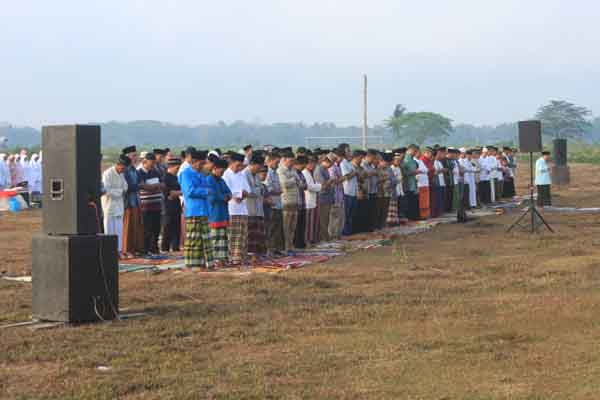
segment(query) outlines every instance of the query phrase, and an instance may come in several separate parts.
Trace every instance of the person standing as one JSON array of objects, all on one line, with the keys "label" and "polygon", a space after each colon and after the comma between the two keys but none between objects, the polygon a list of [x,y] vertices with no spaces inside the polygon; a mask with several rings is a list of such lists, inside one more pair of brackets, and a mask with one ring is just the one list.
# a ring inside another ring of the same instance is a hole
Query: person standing
[{"label": "person standing", "polygon": [[334,202],[334,186],[335,182],[331,177],[329,170],[332,166],[332,163],[326,154],[320,154],[318,160],[319,164],[315,168],[313,174],[315,183],[320,184],[322,189],[318,196],[319,208],[319,213],[318,217],[319,223],[319,236],[318,240],[325,242],[330,240],[329,228],[332,209]]},{"label": "person standing", "polygon": [[393,153],[393,157],[391,165],[391,169],[393,176],[393,194],[391,199],[386,223],[389,226],[394,226],[400,224],[400,216],[406,217],[406,203],[404,194],[403,181],[402,165],[405,155],[406,149],[402,148],[400,149],[395,149]]},{"label": "person standing", "polygon": [[105,192],[101,199],[104,223],[104,233],[108,235],[116,235],[118,239],[118,250],[120,258],[123,258],[123,245],[122,241],[123,235],[123,219],[125,208],[125,197],[128,186],[124,176],[124,173],[131,163],[131,160],[125,155],[121,154],[115,164],[103,172],[102,178],[102,182]]},{"label": "person standing", "polygon": [[413,144],[408,147],[406,151],[404,160],[402,164],[403,182],[403,187],[406,200],[406,217],[410,220],[416,221],[420,219],[419,190],[417,183],[417,177],[419,173],[419,169],[418,156],[419,148]]},{"label": "person standing", "polygon": [[[315,180],[314,174],[317,162],[316,158],[312,155],[307,157],[307,163],[302,172],[306,184],[306,188],[304,193],[305,199],[306,218],[305,235],[305,240],[307,247],[318,243],[320,239],[320,209],[321,205],[319,201],[320,194],[323,188],[323,185]],[[327,209],[327,214],[330,212]]]},{"label": "person standing", "polygon": [[375,225],[376,229],[381,229],[385,228],[387,220],[393,186],[393,183],[390,177],[390,171],[389,164],[393,158],[393,154],[390,153],[378,154],[376,165],[377,163],[378,182],[376,218]]},{"label": "person standing", "polygon": [[446,172],[447,172],[442,163],[442,159],[446,157],[443,151],[436,151],[434,159],[434,179],[432,184],[433,192],[433,200],[431,216],[435,218],[442,215],[446,207],[446,197],[445,193],[446,185]]},{"label": "person standing", "polygon": [[304,154],[296,157],[293,168],[296,174],[296,178],[298,187],[298,216],[294,240],[294,247],[298,249],[302,249],[306,247],[307,243],[306,242],[306,205],[305,192],[307,185],[306,181],[302,172],[306,166],[307,162],[307,158]]},{"label": "person standing", "polygon": [[228,167],[228,163],[225,160],[220,159],[213,161],[213,166],[211,174],[207,179],[208,186],[213,194],[209,199],[209,221],[211,241],[213,249],[213,256],[218,266],[225,266],[228,262],[229,247],[228,236],[229,219],[228,204],[232,197],[232,193],[222,177]]},{"label": "person standing", "polygon": [[298,213],[299,191],[297,174],[293,168],[294,162],[294,154],[289,150],[285,150],[281,156],[281,161],[277,170],[277,174],[279,179],[281,189],[281,193],[284,241],[284,251],[288,254],[294,250],[294,241],[296,229],[298,222]]},{"label": "person standing", "polygon": [[264,208],[263,204],[264,196],[262,192],[262,185],[258,176],[258,172],[264,163],[264,157],[257,155],[253,155],[247,166],[242,172],[247,181],[249,188],[246,203],[248,211],[248,253],[255,255],[262,255],[266,253],[266,239],[264,219]]},{"label": "person standing", "polygon": [[2,190],[7,189],[11,187],[11,181],[10,172],[6,158],[6,154],[0,154],[0,190]]},{"label": "person standing", "polygon": [[362,229],[366,232],[372,232],[377,226],[377,222],[378,208],[377,204],[379,184],[379,176],[377,168],[377,159],[379,155],[377,151],[373,149],[369,149],[364,156],[363,160],[360,165],[364,171],[365,186],[366,190],[365,198],[360,203],[358,212],[362,215]]},{"label": "person standing", "polygon": [[345,213],[344,226],[342,234],[345,236],[351,235],[355,232],[357,223],[358,191],[358,173],[356,167],[362,160],[362,153],[355,151],[350,157],[347,153],[340,164],[343,179],[344,199],[344,207]]},{"label": "person standing", "polygon": [[416,175],[417,179],[418,194],[419,216],[420,219],[426,219],[430,218],[431,214],[430,202],[431,202],[430,188],[429,175],[429,169],[423,161],[423,159],[419,157],[420,152],[416,152],[416,160],[418,164],[418,174]]},{"label": "person standing", "polygon": [[186,236],[184,246],[184,260],[186,267],[190,268],[199,267],[204,267],[212,270],[214,261],[213,256],[213,251],[208,220],[209,212],[209,199],[212,195],[206,176],[201,172],[206,161],[207,153],[203,151],[199,151],[193,150],[190,155],[191,162],[189,167],[179,174],[179,181],[184,199],[185,207],[185,218]]},{"label": "person standing", "polygon": [[181,241],[181,221],[182,209],[180,197],[182,196],[181,188],[177,176],[180,167],[182,162],[179,158],[172,157],[167,160],[167,170],[164,177],[164,193],[165,205],[164,228],[161,246],[163,251],[167,252],[171,251],[176,252],[180,251]]},{"label": "person standing", "polygon": [[550,152],[546,151],[543,151],[540,158],[536,161],[535,168],[535,184],[537,188],[537,205],[541,208],[552,205],[551,192],[551,184],[550,169],[548,164],[550,156]]},{"label": "person standing", "polygon": [[491,195],[491,178],[490,176],[492,167],[490,165],[488,155],[488,148],[483,148],[479,159],[480,169],[480,175],[479,190],[480,200],[482,205],[488,205],[492,202]]},{"label": "person standing", "polygon": [[340,163],[342,159],[340,151],[328,153],[327,157],[331,161],[331,166],[328,171],[330,176],[333,180],[333,201],[330,212],[328,232],[329,240],[336,240],[340,238],[344,227],[345,216],[344,203],[344,193],[343,178]]},{"label": "person standing", "polygon": [[282,192],[277,170],[280,162],[280,157],[278,152],[273,151],[267,155],[266,163],[268,168],[266,182],[267,190],[271,199],[271,213],[267,236],[268,250],[276,254],[283,252],[285,247],[284,238],[282,204],[281,196]]},{"label": "person standing", "polygon": [[223,179],[231,192],[231,198],[228,203],[229,223],[228,235],[229,253],[229,260],[231,265],[238,266],[244,265],[248,260],[248,211],[247,198],[251,190],[246,177],[242,172],[244,165],[244,156],[238,153],[234,153],[230,155],[229,168],[223,173]]},{"label": "person standing", "polygon": [[158,242],[161,226],[162,202],[163,202],[162,193],[163,188],[158,170],[155,168],[156,158],[153,153],[147,153],[145,157],[142,161],[142,165],[138,170],[138,174],[140,179],[139,186],[140,190],[139,194],[144,228],[144,252],[146,255],[159,253]]},{"label": "person standing", "polygon": [[144,229],[141,209],[140,206],[139,188],[140,179],[135,166],[137,163],[137,151],[136,146],[130,146],[123,149],[122,153],[126,155],[131,161],[124,174],[128,186],[125,201],[125,210],[123,226],[123,251],[125,256],[131,256],[143,253],[144,249]]}]

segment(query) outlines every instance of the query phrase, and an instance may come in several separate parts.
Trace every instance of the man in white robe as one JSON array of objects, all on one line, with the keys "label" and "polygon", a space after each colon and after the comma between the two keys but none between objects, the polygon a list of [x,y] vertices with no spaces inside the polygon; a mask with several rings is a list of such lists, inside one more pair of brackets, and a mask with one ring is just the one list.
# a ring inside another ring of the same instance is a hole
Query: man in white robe
[{"label": "man in white robe", "polygon": [[6,155],[4,154],[0,154],[0,190],[8,189],[11,185],[11,180],[10,173],[6,159]]},{"label": "man in white robe", "polygon": [[120,256],[122,252],[123,234],[124,200],[128,185],[124,176],[124,172],[131,163],[131,161],[126,155],[121,155],[115,165],[103,172],[102,181],[106,193],[101,198],[104,220],[104,227],[106,235],[114,235],[118,236],[118,249]]}]

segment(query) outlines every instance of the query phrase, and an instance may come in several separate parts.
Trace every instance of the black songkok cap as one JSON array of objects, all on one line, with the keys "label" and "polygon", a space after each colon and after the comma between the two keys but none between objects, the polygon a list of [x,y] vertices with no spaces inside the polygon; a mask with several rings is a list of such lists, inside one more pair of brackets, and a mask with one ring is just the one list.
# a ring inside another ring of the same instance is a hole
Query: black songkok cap
[{"label": "black songkok cap", "polygon": [[126,154],[136,152],[137,150],[135,145],[131,145],[133,146],[126,147],[122,149],[122,154]]},{"label": "black songkok cap", "polygon": [[230,156],[231,161],[236,162],[243,162],[244,160],[244,156],[238,153],[232,153]]},{"label": "black songkok cap", "polygon": [[364,152],[360,150],[354,150],[352,153],[352,158],[356,158],[359,157],[364,156]]},{"label": "black songkok cap", "polygon": [[144,159],[150,161],[155,161],[156,159],[156,157],[154,153],[150,152],[145,155]]},{"label": "black songkok cap", "polygon": [[388,163],[393,161],[394,155],[391,153],[385,153],[382,155],[382,159],[386,162],[388,162]]},{"label": "black songkok cap", "polygon": [[214,168],[219,168],[224,169],[228,168],[228,164],[226,160],[221,159],[217,159],[214,163],[213,169]]},{"label": "black songkok cap", "polygon": [[302,156],[298,156],[295,161],[296,161],[297,164],[307,164],[308,162],[308,157],[301,155]]},{"label": "black songkok cap", "polygon": [[283,149],[283,150],[280,154],[281,157],[284,158],[294,158],[294,154],[293,152],[289,150]]},{"label": "black songkok cap", "polygon": [[131,159],[124,154],[121,154],[117,160],[117,164],[122,165],[127,167],[128,166],[131,164]]},{"label": "black songkok cap", "polygon": [[265,160],[263,159],[265,158],[260,155],[253,155],[253,156],[250,161],[250,164],[264,164]]},{"label": "black songkok cap", "polygon": [[208,151],[201,151],[193,150],[195,151],[191,152],[191,156],[192,160],[206,160]]},{"label": "black songkok cap", "polygon": [[191,146],[190,146],[185,149],[185,153],[186,155],[190,155],[195,151],[196,151],[195,147]]},{"label": "black songkok cap", "polygon": [[153,149],[153,153],[156,155],[165,155],[166,153],[167,152],[163,149]]},{"label": "black songkok cap", "polygon": [[170,166],[181,165],[182,163],[181,159],[180,158],[172,157],[167,160],[167,165]]}]

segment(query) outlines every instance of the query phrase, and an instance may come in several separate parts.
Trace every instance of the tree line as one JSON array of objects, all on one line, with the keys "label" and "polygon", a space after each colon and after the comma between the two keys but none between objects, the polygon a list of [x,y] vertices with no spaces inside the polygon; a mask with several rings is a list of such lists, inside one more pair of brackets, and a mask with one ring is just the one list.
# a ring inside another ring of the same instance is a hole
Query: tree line
[{"label": "tree line", "polygon": [[[362,128],[358,126],[342,127],[330,122],[307,124],[301,122],[287,123],[260,124],[241,121],[230,123],[221,122],[190,126],[157,121],[141,121],[100,123],[102,130],[102,143],[104,148],[118,148],[134,143],[141,147],[164,146],[179,148],[186,146],[237,148],[245,144],[262,145],[327,147],[335,143],[345,141],[356,145],[360,143]],[[469,124],[454,124],[451,119],[438,113],[426,111],[420,112],[408,111],[404,105],[397,105],[389,118],[369,130],[369,134],[378,138],[368,140],[371,146],[386,145],[442,143],[452,145],[516,144],[518,140],[518,130],[516,121],[492,126],[480,126]],[[542,119],[545,140],[558,137],[577,140],[588,143],[600,143],[600,117],[591,118],[591,110],[565,101],[554,100],[540,108],[532,118]],[[41,135],[39,130],[29,127],[19,127],[6,124],[0,126],[0,138],[7,138],[5,145],[10,149],[21,147],[33,148],[40,145]],[[330,137],[341,138],[325,140]]]}]

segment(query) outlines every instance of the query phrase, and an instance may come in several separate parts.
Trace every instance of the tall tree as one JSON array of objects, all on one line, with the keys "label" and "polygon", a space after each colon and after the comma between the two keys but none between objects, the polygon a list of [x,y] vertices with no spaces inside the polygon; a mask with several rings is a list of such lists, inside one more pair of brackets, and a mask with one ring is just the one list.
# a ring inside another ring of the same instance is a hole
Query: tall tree
[{"label": "tall tree", "polygon": [[588,118],[591,114],[590,110],[584,107],[578,106],[570,102],[558,100],[553,100],[548,104],[540,107],[536,114],[536,118],[542,121],[542,125],[543,135],[550,136],[556,139],[557,138],[565,139],[582,137],[586,131],[590,129],[592,125]]},{"label": "tall tree", "polygon": [[406,112],[406,109],[401,105],[397,105],[391,118],[385,121],[385,126],[390,129],[396,138],[405,142],[414,142],[421,144],[429,140],[436,140],[445,138],[453,132],[452,120],[440,114],[431,112]]}]

